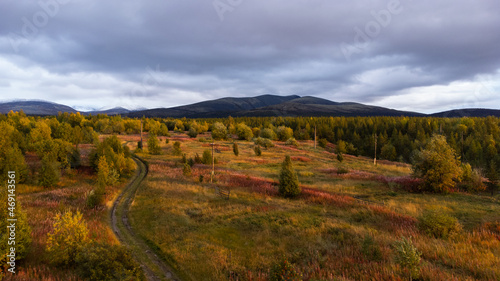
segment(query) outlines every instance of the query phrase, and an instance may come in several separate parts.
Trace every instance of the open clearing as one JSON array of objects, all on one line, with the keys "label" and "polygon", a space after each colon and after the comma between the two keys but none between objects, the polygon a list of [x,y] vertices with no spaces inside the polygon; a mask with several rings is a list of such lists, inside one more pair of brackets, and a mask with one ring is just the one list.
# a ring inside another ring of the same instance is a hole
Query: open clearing
[{"label": "open clearing", "polygon": [[[169,144],[165,144],[165,137],[161,138],[163,155],[138,154],[149,163],[149,175],[138,192],[129,212],[131,226],[177,271],[182,273],[181,280],[267,280],[270,268],[284,256],[306,280],[406,280],[408,275],[394,260],[394,243],[402,237],[410,237],[422,255],[421,280],[497,280],[500,275],[500,230],[494,227],[500,220],[500,205],[498,196],[494,197],[458,193],[446,195],[407,193],[391,182],[409,177],[411,171],[408,165],[382,161],[375,167],[371,158],[347,156],[342,164],[335,160],[335,155],[320,148],[314,149],[311,141],[300,142],[299,148],[286,146],[282,143],[263,151],[262,157],[255,156],[252,142],[238,141],[241,155],[235,156],[232,151],[232,143],[227,141],[217,142],[216,183],[210,184],[211,165],[194,164],[191,176],[183,176],[181,157],[172,155],[172,143],[180,140],[182,151],[190,158],[210,148],[210,144],[179,134],[172,136]],[[430,237],[418,229],[418,219],[425,210],[435,210],[457,218],[464,228],[458,235],[445,239]],[[299,198],[291,200],[278,197],[276,184],[279,170],[286,153],[291,156],[303,190]],[[230,200],[225,200],[215,193],[216,187],[231,189]],[[340,175],[336,172],[340,166],[350,172]]]}]

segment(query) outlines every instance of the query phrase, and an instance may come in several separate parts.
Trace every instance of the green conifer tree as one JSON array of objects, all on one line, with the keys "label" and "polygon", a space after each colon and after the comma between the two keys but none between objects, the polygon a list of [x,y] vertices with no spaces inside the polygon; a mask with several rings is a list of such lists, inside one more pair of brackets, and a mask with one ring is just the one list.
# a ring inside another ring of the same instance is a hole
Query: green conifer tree
[{"label": "green conifer tree", "polygon": [[281,171],[279,175],[279,193],[283,196],[287,198],[292,198],[297,196],[301,193],[301,189],[299,185],[298,177],[293,167],[290,156],[287,155],[283,163],[282,162],[282,167]]}]

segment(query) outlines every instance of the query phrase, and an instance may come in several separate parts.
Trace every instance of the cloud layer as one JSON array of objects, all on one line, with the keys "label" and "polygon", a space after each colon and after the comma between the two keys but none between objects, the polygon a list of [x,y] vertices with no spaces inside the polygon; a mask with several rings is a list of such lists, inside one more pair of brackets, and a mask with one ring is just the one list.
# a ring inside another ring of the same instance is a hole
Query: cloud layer
[{"label": "cloud layer", "polygon": [[81,108],[126,107],[167,107],[227,96],[253,96],[263,94],[296,95],[311,95],[338,101],[351,101],[430,113],[453,108],[476,107],[500,108],[500,61],[499,2],[494,0],[470,1],[357,0],[345,2],[321,0],[217,0],[213,1],[159,0],[142,1],[48,0],[33,1],[3,0],[0,4],[0,71],[0,100],[44,99]]}]

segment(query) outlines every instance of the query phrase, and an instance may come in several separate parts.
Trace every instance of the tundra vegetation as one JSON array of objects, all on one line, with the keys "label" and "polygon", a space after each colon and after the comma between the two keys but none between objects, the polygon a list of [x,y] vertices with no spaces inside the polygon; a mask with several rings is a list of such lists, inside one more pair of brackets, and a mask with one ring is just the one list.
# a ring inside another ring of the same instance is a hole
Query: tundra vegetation
[{"label": "tundra vegetation", "polygon": [[[489,118],[327,117],[191,119],[132,119],[105,115],[87,116],[65,113],[52,117],[36,117],[12,112],[0,117],[0,179],[6,182],[7,171],[16,170],[18,175],[17,198],[20,204],[20,242],[22,246],[16,275],[6,274],[4,280],[140,280],[144,278],[132,256],[111,231],[108,220],[111,203],[136,169],[131,150],[148,162],[149,174],[137,193],[129,214],[130,223],[141,237],[186,280],[497,280],[500,275],[500,200],[498,192],[499,178],[500,118]],[[142,122],[144,149],[137,150]],[[221,190],[229,190],[229,200],[219,194]],[[261,156],[256,155],[255,147],[261,149]],[[7,215],[0,211],[2,222]]]}]

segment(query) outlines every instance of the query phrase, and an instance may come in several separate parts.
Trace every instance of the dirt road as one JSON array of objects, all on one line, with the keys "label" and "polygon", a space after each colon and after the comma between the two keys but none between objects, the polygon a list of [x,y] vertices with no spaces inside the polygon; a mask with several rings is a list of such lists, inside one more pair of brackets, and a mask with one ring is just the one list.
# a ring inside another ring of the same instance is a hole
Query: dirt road
[{"label": "dirt road", "polygon": [[159,257],[155,254],[153,250],[138,236],[129,222],[128,215],[129,209],[131,204],[134,199],[137,190],[148,173],[147,167],[143,160],[137,157],[133,157],[134,161],[136,162],[138,167],[134,176],[114,202],[111,212],[111,222],[113,230],[121,242],[132,250],[136,260],[140,263],[143,270],[148,280],[180,280],[173,272],[171,268]]}]

